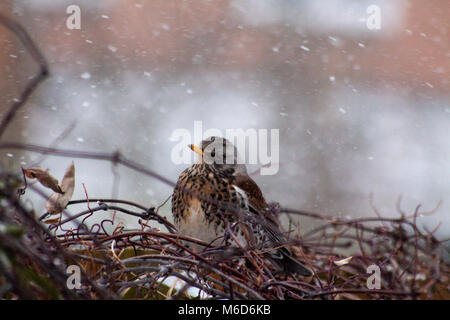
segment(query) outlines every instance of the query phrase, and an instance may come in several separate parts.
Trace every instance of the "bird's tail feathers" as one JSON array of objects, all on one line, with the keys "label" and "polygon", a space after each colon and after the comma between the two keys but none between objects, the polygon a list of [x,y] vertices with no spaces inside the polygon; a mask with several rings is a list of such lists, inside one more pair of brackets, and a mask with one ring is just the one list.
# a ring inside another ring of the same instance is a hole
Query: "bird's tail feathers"
[{"label": "bird's tail feathers", "polygon": [[285,272],[289,274],[298,274],[303,276],[308,277],[313,275],[313,271],[295,258],[290,251],[285,248],[281,248],[271,252],[270,257],[273,262]]},{"label": "bird's tail feathers", "polygon": [[306,277],[312,276],[313,275],[313,271],[302,263],[290,255],[283,255],[283,261],[285,270],[289,273],[296,273]]}]

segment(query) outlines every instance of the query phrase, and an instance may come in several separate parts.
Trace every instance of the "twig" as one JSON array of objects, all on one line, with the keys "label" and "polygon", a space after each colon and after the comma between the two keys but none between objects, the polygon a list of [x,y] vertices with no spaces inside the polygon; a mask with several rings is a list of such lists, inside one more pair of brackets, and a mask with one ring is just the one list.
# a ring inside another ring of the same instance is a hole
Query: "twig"
[{"label": "twig", "polygon": [[28,82],[19,99],[16,99],[0,122],[0,137],[1,137],[16,114],[26,103],[31,95],[40,83],[45,80],[49,73],[48,65],[44,57],[24,28],[16,22],[0,13],[0,23],[12,32],[17,37],[39,66],[39,72]]}]

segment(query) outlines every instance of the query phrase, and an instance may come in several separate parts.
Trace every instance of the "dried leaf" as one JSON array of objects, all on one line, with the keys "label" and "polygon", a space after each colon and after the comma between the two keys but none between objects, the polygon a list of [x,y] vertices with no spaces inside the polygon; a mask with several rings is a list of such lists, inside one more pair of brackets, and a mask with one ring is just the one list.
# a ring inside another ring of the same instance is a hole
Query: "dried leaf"
[{"label": "dried leaf", "polygon": [[27,169],[23,169],[25,176],[31,179],[36,179],[44,186],[51,189],[56,192],[62,194],[63,192],[61,188],[57,179],[51,175],[50,176],[49,172],[39,167],[35,167]]},{"label": "dried leaf", "polygon": [[342,266],[348,264],[352,258],[352,256],[348,257],[347,258],[336,261],[334,261],[334,264],[338,266]]},{"label": "dried leaf", "polygon": [[49,219],[44,221],[44,223],[48,224],[57,225],[59,223],[60,217],[58,217],[54,219]]},{"label": "dried leaf", "polygon": [[64,176],[61,183],[61,188],[64,194],[58,193],[53,193],[47,201],[46,206],[47,211],[51,214],[57,214],[62,212],[68,203],[71,199],[74,191],[75,183],[75,169],[73,161],[72,161],[71,165],[67,168]]}]

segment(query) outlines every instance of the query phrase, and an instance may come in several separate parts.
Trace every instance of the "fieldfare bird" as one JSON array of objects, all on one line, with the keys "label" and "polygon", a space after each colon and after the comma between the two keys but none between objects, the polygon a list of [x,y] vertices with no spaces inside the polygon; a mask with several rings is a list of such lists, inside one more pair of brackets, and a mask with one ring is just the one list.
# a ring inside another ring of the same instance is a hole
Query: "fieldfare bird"
[{"label": "fieldfare bird", "polygon": [[277,218],[273,216],[260,189],[247,173],[246,166],[240,160],[236,147],[226,139],[213,136],[201,142],[201,146],[189,145],[191,149],[199,155],[197,162],[182,172],[172,195],[172,210],[175,224],[180,234],[195,238],[214,245],[227,245],[251,247],[261,250],[270,261],[282,271],[290,274],[297,273],[304,276],[312,276],[312,271],[297,260],[286,245],[287,240],[281,231]]}]

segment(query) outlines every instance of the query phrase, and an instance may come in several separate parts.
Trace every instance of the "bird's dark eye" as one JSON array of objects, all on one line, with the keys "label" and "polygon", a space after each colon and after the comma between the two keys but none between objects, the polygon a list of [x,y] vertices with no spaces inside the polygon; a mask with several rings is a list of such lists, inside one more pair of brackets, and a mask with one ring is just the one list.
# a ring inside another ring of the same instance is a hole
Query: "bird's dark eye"
[{"label": "bird's dark eye", "polygon": [[211,156],[214,157],[215,157],[215,151],[214,149],[211,153]]}]

